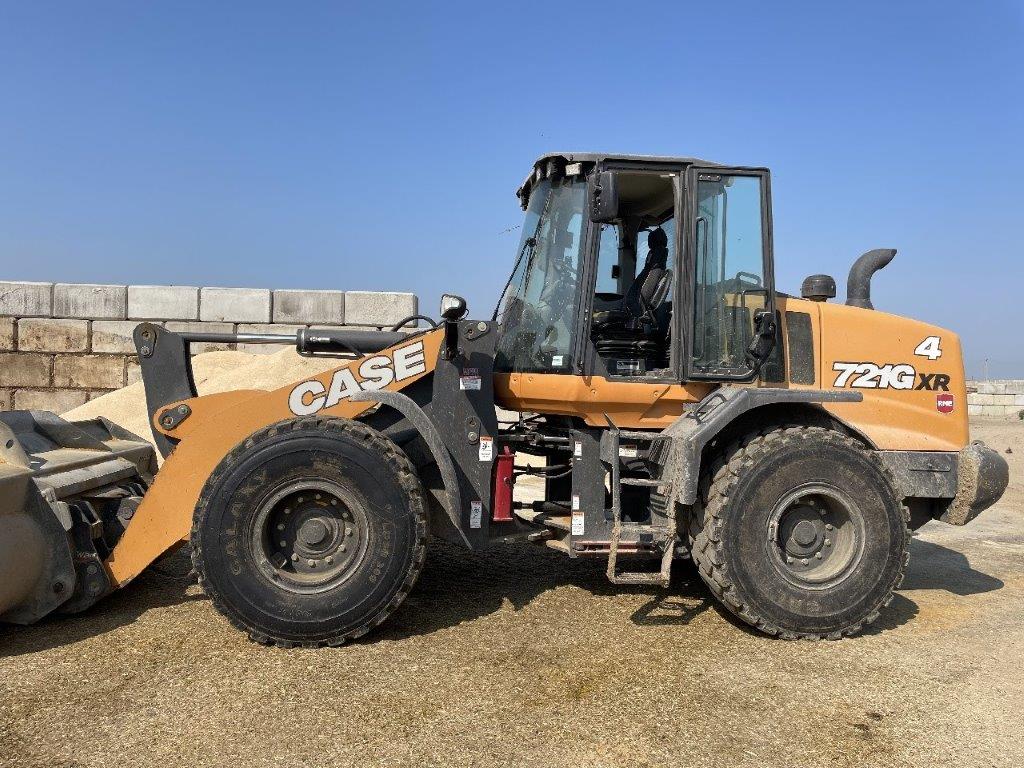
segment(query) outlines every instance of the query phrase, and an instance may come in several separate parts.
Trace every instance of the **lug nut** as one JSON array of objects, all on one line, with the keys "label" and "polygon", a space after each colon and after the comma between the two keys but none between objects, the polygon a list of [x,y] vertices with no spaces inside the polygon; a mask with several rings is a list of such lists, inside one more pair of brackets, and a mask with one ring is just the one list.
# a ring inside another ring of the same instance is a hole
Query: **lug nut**
[{"label": "lug nut", "polygon": [[280,531],[284,531],[285,529],[285,525],[283,524],[278,524],[277,526],[277,530]]},{"label": "lug nut", "polygon": [[793,562],[793,558],[789,556],[786,557],[786,562],[791,564]]},{"label": "lug nut", "polygon": [[315,567],[317,563],[317,561],[313,559],[308,559],[307,563],[309,567]]},{"label": "lug nut", "polygon": [[280,546],[282,547],[286,547],[287,546],[287,542],[285,540],[281,540],[280,542]]},{"label": "lug nut", "polygon": [[816,559],[822,559],[822,555],[821,552],[819,552],[815,554]]},{"label": "lug nut", "polygon": [[325,559],[326,564],[332,564],[334,560],[333,556],[328,555]]},{"label": "lug nut", "polygon": [[824,545],[827,546],[831,546],[832,543],[830,539],[826,538],[824,541]]},{"label": "lug nut", "polygon": [[805,558],[801,561],[804,566],[809,565],[809,560]]},{"label": "lug nut", "polygon": [[304,501],[304,497],[300,496],[297,499],[297,503],[301,503]]},{"label": "lug nut", "polygon": [[331,503],[332,506],[337,506],[338,504],[338,500],[336,499],[332,499],[330,503]]},{"label": "lug nut", "polygon": [[291,555],[291,559],[293,562],[298,561],[299,557],[298,554],[294,553]]},{"label": "lug nut", "polygon": [[825,528],[830,531],[833,530],[833,525],[831,524],[826,524]]},{"label": "lug nut", "polygon": [[314,495],[316,500],[320,500],[322,498],[321,494],[318,493]]},{"label": "lug nut", "polygon": [[292,511],[291,508],[285,508],[283,512],[287,515],[291,514]]}]

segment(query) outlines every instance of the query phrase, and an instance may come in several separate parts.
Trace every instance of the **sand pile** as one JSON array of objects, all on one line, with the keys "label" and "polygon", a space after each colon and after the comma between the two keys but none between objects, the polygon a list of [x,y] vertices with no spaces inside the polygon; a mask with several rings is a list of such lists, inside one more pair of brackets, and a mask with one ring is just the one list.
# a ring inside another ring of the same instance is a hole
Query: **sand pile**
[{"label": "sand pile", "polygon": [[[270,355],[231,351],[208,352],[195,356],[192,361],[195,384],[200,395],[240,389],[272,390],[343,364],[338,358],[314,358],[301,356],[289,348]],[[152,440],[146,407],[144,385],[140,382],[107,394],[62,414],[66,419],[84,419],[102,416],[148,440]]]}]

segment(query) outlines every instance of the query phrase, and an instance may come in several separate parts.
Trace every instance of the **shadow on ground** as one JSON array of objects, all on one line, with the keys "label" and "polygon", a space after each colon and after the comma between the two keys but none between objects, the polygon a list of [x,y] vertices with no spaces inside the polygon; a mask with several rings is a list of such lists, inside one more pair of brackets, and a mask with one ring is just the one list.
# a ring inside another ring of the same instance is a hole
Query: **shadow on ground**
[{"label": "shadow on ground", "polygon": [[910,564],[901,589],[906,590],[924,590],[941,589],[960,596],[965,596],[998,590],[1004,586],[1003,581],[973,568],[965,555],[958,551],[930,542],[915,538],[911,543],[911,557]]},{"label": "shadow on ground", "polygon": [[[650,595],[649,599],[628,618],[639,626],[684,626],[709,609],[744,631],[754,631],[716,603],[688,560],[676,563],[670,589],[650,587],[616,587],[606,580],[604,560],[568,559],[559,553],[527,545],[496,545],[481,552],[468,552],[436,539],[431,544],[425,569],[412,593],[381,630],[366,638],[368,642],[382,638],[399,639],[431,633],[498,612],[507,600],[519,611],[542,593],[569,584],[601,597],[628,593]],[[187,553],[181,552],[153,566],[128,587],[112,595],[80,616],[55,616],[29,627],[8,626],[1,629],[0,657],[35,652],[100,635],[135,621],[148,610],[206,598],[188,588],[194,584]],[[1004,582],[972,568],[964,554],[937,544],[916,539],[911,542],[911,563],[901,590],[942,589],[963,596],[1000,589]],[[875,634],[901,626],[919,613],[916,603],[904,594],[898,594],[869,632]]]},{"label": "shadow on ground", "polygon": [[191,564],[188,553],[182,550],[153,565],[127,587],[112,594],[81,614],[69,615],[54,614],[31,626],[0,625],[0,658],[36,652],[75,643],[90,637],[101,635],[135,621],[148,610],[207,598],[195,589],[189,595],[189,588],[197,582],[190,574]]}]

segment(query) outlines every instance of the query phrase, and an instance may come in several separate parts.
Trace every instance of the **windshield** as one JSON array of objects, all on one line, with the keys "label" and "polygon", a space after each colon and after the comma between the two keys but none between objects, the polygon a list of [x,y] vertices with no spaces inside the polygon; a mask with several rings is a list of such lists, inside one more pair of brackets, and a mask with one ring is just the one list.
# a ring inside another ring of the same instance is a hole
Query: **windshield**
[{"label": "windshield", "polygon": [[531,194],[514,270],[507,288],[500,302],[497,318],[501,324],[495,367],[498,371],[554,371],[566,369],[570,362],[576,325],[576,311],[580,253],[582,247],[586,182],[580,179],[555,182],[545,180],[537,184]]}]

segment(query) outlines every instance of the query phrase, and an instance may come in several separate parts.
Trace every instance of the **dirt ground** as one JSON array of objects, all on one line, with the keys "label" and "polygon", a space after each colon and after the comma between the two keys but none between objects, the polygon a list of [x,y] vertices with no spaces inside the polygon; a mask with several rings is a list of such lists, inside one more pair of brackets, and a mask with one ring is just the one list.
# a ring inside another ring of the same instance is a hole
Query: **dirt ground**
[{"label": "dirt ground", "polygon": [[0,766],[270,766],[665,766],[1021,766],[1024,758],[1024,422],[975,423],[974,436],[1011,455],[1011,488],[1000,504],[963,529],[930,522],[914,539],[909,577],[879,623],[865,636],[834,642],[784,642],[758,636],[719,611],[687,563],[670,590],[612,588],[599,561],[576,561],[524,545],[473,555],[436,547],[413,594],[381,631],[362,642],[334,650],[286,651],[255,646],[221,619],[187,576],[188,566],[180,555],[160,564],[80,618],[58,619],[28,628],[0,627]]}]

